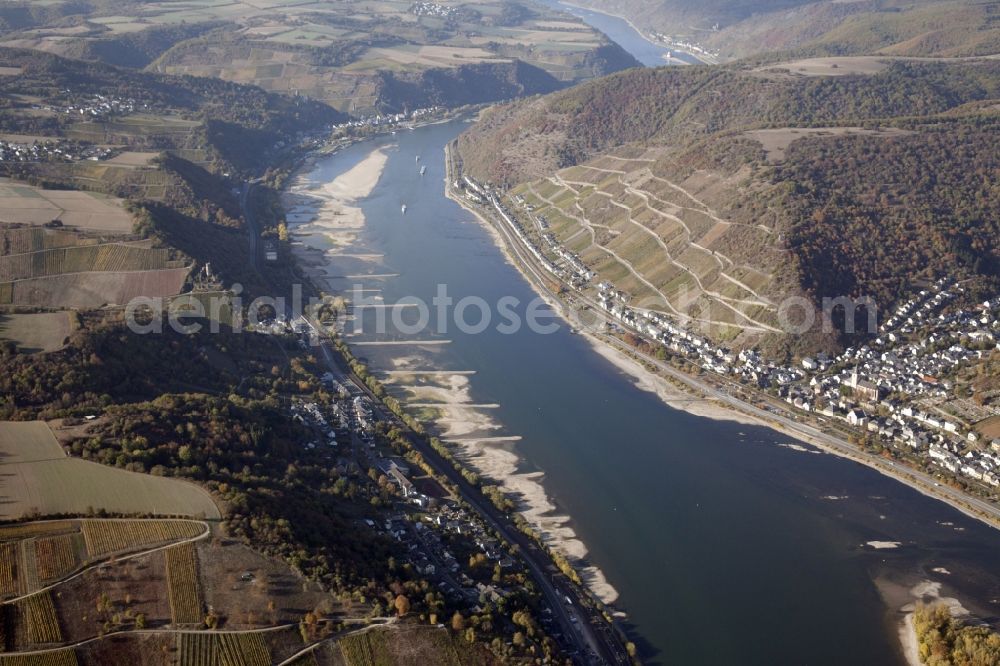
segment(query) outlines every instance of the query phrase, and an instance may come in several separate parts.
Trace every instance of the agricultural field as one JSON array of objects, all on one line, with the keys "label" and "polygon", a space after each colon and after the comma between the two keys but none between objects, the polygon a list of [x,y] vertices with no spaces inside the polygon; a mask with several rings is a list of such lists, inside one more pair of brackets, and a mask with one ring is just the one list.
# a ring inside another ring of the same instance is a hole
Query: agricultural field
[{"label": "agricultural field", "polygon": [[[559,171],[552,177],[522,185],[516,191],[534,208],[533,213],[546,219],[555,238],[578,254],[587,266],[649,308],[671,314],[687,314],[700,328],[731,336],[741,333],[760,335],[776,331],[776,306],[759,293],[773,288],[774,278],[765,273],[766,260],[750,251],[750,237],[765,243],[772,233],[761,225],[738,225],[720,216],[713,207],[719,184],[713,177],[697,174],[676,182],[653,172],[650,166],[660,155],[658,150],[650,150],[645,157],[624,158],[609,154],[586,163]],[[764,132],[753,137],[765,143],[776,157],[797,135]],[[745,283],[739,278],[753,273],[753,279]]]},{"label": "agricultural field", "polygon": [[183,290],[190,268],[185,267],[143,271],[94,272],[66,274],[19,280],[0,284],[0,304],[4,304],[3,284],[10,285],[6,303],[21,306],[95,308],[108,304],[126,304],[136,297],[169,297],[179,294]]},{"label": "agricultural field", "polygon": [[0,180],[0,222],[42,225],[57,219],[65,225],[84,229],[123,233],[130,233],[132,229],[131,215],[125,210],[120,199],[87,192],[71,190],[47,190],[24,184],[16,184],[8,180]]},{"label": "agricultural field", "polygon": [[77,533],[72,533],[30,540],[34,547],[34,557],[36,565],[38,578],[42,583],[49,582],[64,577],[76,569],[87,556],[84,541],[81,535]]},{"label": "agricultural field", "polygon": [[[341,110],[365,113],[378,110],[381,72],[418,75],[429,70],[449,70],[486,63],[510,63],[514,57],[537,67],[560,81],[577,81],[635,64],[627,55],[613,48],[598,52],[608,41],[577,18],[539,6],[523,12],[497,0],[470,0],[438,3],[447,16],[423,14],[407,0],[383,0],[346,3],[299,0],[292,2],[262,2],[215,0],[193,3],[182,0],[131,3],[131,17],[91,15],[86,25],[76,25],[68,32],[60,25],[32,34],[21,32],[3,44],[43,50],[70,56],[87,51],[88,42],[110,42],[139,31],[189,26],[190,38],[162,44],[152,60],[134,64],[160,72],[212,77],[261,86],[264,90],[308,95]],[[76,124],[68,136],[90,142],[134,146],[137,153],[159,143],[138,141],[129,120],[143,113],[110,122],[89,119]],[[179,123],[172,127],[147,127],[144,133],[148,138],[171,134],[180,139],[191,129]],[[108,161],[117,166],[143,169],[142,156],[130,155]],[[224,29],[208,34],[197,31],[197,26],[219,21],[228,23]]]},{"label": "agricultural field", "polygon": [[124,151],[109,159],[104,161],[104,164],[112,165],[120,167],[147,167],[153,159],[160,153],[152,152],[128,151]]},{"label": "agricultural field", "polygon": [[45,521],[11,524],[0,526],[0,540],[4,541],[37,537],[45,537],[54,535],[79,531],[79,522],[71,520],[47,520]]},{"label": "agricultural field", "polygon": [[363,630],[343,637],[336,642],[346,666],[404,666],[433,663],[437,666],[462,666],[483,663],[482,654],[478,654],[466,644],[461,650],[446,629],[438,627],[407,625],[393,625]]},{"label": "agricultural field", "polygon": [[195,521],[161,520],[88,519],[69,521],[46,521],[9,525],[0,528],[0,598],[29,594],[44,586],[61,580],[99,560],[158,547],[199,536],[207,529],[204,524]]},{"label": "agricultural field", "polygon": [[8,340],[14,342],[19,352],[26,353],[50,352],[61,349],[74,327],[75,315],[68,312],[48,312],[44,313],[0,313],[0,340]]},{"label": "agricultural field", "polygon": [[768,161],[772,163],[781,163],[784,159],[785,151],[792,142],[798,139],[813,136],[831,136],[862,135],[891,137],[909,134],[912,132],[895,128],[885,128],[877,130],[858,127],[823,127],[809,128],[787,127],[781,128],[750,130],[743,134],[748,137],[759,141],[766,152]]},{"label": "agricultural field", "polygon": [[9,645],[16,649],[22,649],[26,647],[60,642],[62,638],[59,622],[51,595],[47,592],[42,592],[2,606],[5,617],[6,626],[13,627],[12,635],[7,637]]},{"label": "agricultural field", "polygon": [[136,513],[158,515],[182,515],[214,519],[220,517],[219,511],[208,492],[193,484],[179,480],[136,473],[66,456],[46,423],[42,422],[0,422],[0,516],[0,520],[15,520],[32,513],[46,514],[69,514],[101,509],[116,513]]},{"label": "agricultural field", "polygon": [[73,124],[66,133],[67,138],[98,143],[130,144],[136,141],[145,141],[161,138],[169,139],[171,145],[182,143],[193,137],[200,124],[198,121],[186,119],[177,116],[134,113],[124,117],[116,117],[110,120],[88,120]]},{"label": "agricultural field", "polygon": [[164,551],[166,563],[169,599],[173,624],[198,624],[203,618],[196,550],[191,543],[172,547]]},{"label": "agricultural field", "polygon": [[18,545],[15,543],[0,543],[0,597],[16,596],[18,589],[17,565],[18,555]]},{"label": "agricultural field", "polygon": [[[124,304],[136,296],[167,297],[177,295],[186,284],[188,269],[185,260],[173,257],[171,249],[154,247],[150,241],[126,241],[108,242],[108,238],[75,231],[33,227],[5,228],[0,225],[0,304],[54,308],[92,308],[110,304]],[[0,318],[0,337],[16,341],[28,352],[58,349],[68,333],[65,329],[68,322],[59,320],[53,312],[20,321],[15,316],[6,322]]]},{"label": "agricultural field", "polygon": [[381,632],[371,631],[361,631],[344,637],[338,643],[348,666],[381,666],[391,664],[385,637]]},{"label": "agricultural field", "polygon": [[58,248],[97,244],[99,239],[84,236],[74,231],[26,226],[19,227],[6,227],[0,228],[0,256],[26,253]]}]

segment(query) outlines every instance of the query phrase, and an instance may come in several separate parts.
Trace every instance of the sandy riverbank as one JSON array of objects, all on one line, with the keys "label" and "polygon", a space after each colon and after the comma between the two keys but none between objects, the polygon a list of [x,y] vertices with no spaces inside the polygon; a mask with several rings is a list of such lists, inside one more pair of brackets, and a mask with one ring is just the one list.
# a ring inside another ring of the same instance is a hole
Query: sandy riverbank
[{"label": "sandy riverbank", "polygon": [[[332,291],[328,281],[331,276],[326,267],[336,263],[333,255],[342,252],[356,241],[365,224],[364,215],[357,202],[371,194],[382,175],[388,156],[383,147],[371,151],[361,162],[326,184],[315,184],[308,178],[316,163],[311,159],[298,171],[282,198],[283,207],[289,212],[289,232],[293,239],[291,245],[293,254],[309,276],[323,288]],[[331,249],[323,249],[308,245],[297,239],[315,235],[322,236]],[[365,261],[365,257],[359,256],[351,261]]]}]

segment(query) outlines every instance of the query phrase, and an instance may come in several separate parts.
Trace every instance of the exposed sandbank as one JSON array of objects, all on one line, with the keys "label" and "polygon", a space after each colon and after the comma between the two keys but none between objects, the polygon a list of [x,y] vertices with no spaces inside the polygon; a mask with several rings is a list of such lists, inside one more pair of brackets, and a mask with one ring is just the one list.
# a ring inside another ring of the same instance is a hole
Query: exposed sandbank
[{"label": "exposed sandbank", "polygon": [[[492,441],[504,427],[481,407],[475,406],[469,374],[437,374],[431,375],[394,374],[389,376],[389,383],[405,391],[404,404],[419,403],[434,413],[433,425],[438,435],[444,440],[459,438],[463,441],[451,443],[456,456],[479,474],[496,482],[518,503],[519,511],[539,533],[545,542],[577,564],[581,577],[596,596],[606,603],[613,603],[619,594],[598,568],[586,563],[587,547],[578,537],[571,525],[571,517],[560,512],[544,489],[542,472],[523,472],[521,459],[514,443]],[[395,369],[412,369],[413,356],[402,359],[393,359]]]},{"label": "exposed sandbank", "polygon": [[312,247],[298,240],[292,241],[292,252],[308,275],[321,286],[332,291],[330,280],[334,277],[327,268],[333,264],[354,270],[356,263],[366,265],[380,258],[372,254],[359,253],[349,257],[344,257],[344,249],[350,247],[357,239],[365,224],[364,215],[357,202],[371,194],[380,179],[388,158],[384,148],[376,148],[357,164],[328,183],[317,185],[310,178],[314,164],[309,163],[298,172],[282,198],[286,211],[297,211],[288,215],[290,235],[295,239],[313,235],[321,235],[328,241],[329,249]]}]

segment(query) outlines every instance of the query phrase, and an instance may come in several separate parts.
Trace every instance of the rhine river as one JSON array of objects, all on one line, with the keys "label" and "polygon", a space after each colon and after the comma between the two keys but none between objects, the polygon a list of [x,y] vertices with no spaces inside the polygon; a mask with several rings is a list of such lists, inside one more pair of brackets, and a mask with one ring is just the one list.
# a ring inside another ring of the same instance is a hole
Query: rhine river
[{"label": "rhine river", "polygon": [[[487,463],[537,506],[536,487],[553,506],[546,516],[567,516],[552,532],[587,548],[586,559],[619,595],[614,605],[626,615],[627,628],[648,664],[903,664],[899,642],[900,606],[911,599],[909,589],[919,584],[990,619],[1000,614],[1000,533],[863,466],[802,446],[771,429],[703,418],[669,407],[600,355],[565,323],[555,333],[499,332],[495,322],[479,334],[461,330],[375,333],[369,329],[380,308],[371,308],[363,318],[366,330],[349,339],[355,350],[414,411],[481,455],[470,460]],[[327,271],[330,288],[346,291],[358,284],[383,307],[413,296],[429,304],[442,284],[454,300],[475,295],[494,305],[503,297],[518,298],[520,315],[536,294],[504,256],[487,228],[444,195],[444,146],[466,126],[456,121],[373,139],[319,160],[304,177],[309,186],[321,189],[380,149],[388,156],[372,193],[357,203],[367,221],[349,246],[334,248],[320,224],[293,228],[296,240],[328,253],[317,263]],[[891,542],[895,548],[873,548],[868,542]],[[425,344],[370,344],[387,340]],[[440,412],[434,404],[458,401]],[[430,369],[436,374],[405,374]]]},{"label": "rhine river", "polygon": [[[445,332],[378,335],[367,329],[351,340],[435,340],[443,344],[354,347],[378,371],[410,367],[452,370],[467,381],[467,402],[488,407],[489,438],[520,437],[487,445],[517,454],[520,472],[541,472],[540,484],[588,550],[587,561],[598,567],[620,596],[617,603],[650,663],[839,664],[889,664],[899,662],[897,605],[888,605],[875,581],[910,587],[925,580],[942,584],[941,592],[986,615],[996,614],[1000,588],[1000,533],[863,466],[800,446],[774,430],[699,417],[670,408],[598,354],[566,324],[554,333],[500,333],[494,324],[481,333],[462,333],[453,325]],[[359,203],[368,221],[350,251],[330,253],[327,271],[343,290],[360,283],[384,304],[415,296],[429,304],[442,283],[455,300],[476,295],[492,304],[509,295],[526,304],[535,297],[531,287],[498,249],[489,231],[443,193],[443,146],[465,126],[453,121],[362,143],[319,161],[307,178],[316,185],[328,183],[382,146],[389,157],[374,192]],[[309,246],[328,247],[321,230],[295,234]],[[864,544],[874,541],[899,542],[898,548],[878,550]],[[421,178],[415,158],[419,155],[428,172]]]}]

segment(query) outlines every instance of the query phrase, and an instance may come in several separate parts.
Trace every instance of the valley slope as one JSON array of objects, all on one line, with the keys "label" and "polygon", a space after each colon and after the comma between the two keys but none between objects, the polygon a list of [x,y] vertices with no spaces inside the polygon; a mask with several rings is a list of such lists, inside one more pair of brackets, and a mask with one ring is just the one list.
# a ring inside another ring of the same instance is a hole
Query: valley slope
[{"label": "valley slope", "polygon": [[482,0],[440,3],[384,0],[357,3],[208,1],[202,2],[125,0],[117,2],[55,2],[43,10],[32,3],[13,3],[0,9],[0,40],[7,45],[48,51],[65,56],[166,73],[204,76],[257,85],[269,91],[313,98],[352,115],[367,115],[440,105],[449,106],[487,102],[554,90],[562,86],[636,65],[634,59],[612,42],[574,17],[533,5]]},{"label": "valley slope", "polygon": [[658,35],[676,44],[695,44],[726,59],[785,52],[811,56],[880,53],[899,55],[930,56],[985,55],[1000,52],[1000,26],[996,4],[979,0],[865,0],[857,2],[786,0],[692,2],[688,0],[615,0],[609,4],[580,0],[576,4],[626,16],[645,32]]},{"label": "valley slope", "polygon": [[[834,70],[822,61],[760,66],[665,68],[624,72],[559,93],[491,110],[458,141],[465,171],[478,179],[509,189],[549,225],[549,233],[593,270],[647,308],[686,319],[716,340],[763,344],[776,351],[837,347],[844,340],[818,326],[802,337],[781,334],[780,303],[789,296],[803,296],[817,304],[824,298],[871,296],[885,312],[918,280],[945,274],[970,281],[974,296],[996,287],[998,260],[997,201],[989,173],[996,171],[1000,62],[991,59],[935,62],[860,57],[841,59]],[[815,69],[814,77],[798,73],[804,67]]]}]

